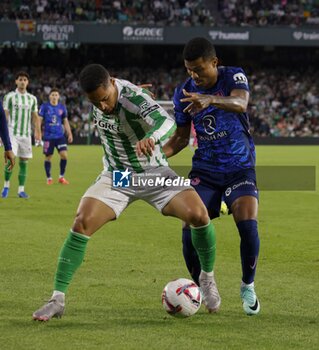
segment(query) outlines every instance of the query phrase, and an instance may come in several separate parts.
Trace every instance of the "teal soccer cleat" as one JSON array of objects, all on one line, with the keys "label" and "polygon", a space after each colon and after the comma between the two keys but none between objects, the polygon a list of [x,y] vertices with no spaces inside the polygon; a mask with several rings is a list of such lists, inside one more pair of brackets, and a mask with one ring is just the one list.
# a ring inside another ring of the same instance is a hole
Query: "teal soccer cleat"
[{"label": "teal soccer cleat", "polygon": [[253,283],[250,285],[241,284],[240,294],[243,304],[243,308],[246,314],[249,315],[255,315],[259,313],[260,309],[260,304],[255,292],[254,285]]}]

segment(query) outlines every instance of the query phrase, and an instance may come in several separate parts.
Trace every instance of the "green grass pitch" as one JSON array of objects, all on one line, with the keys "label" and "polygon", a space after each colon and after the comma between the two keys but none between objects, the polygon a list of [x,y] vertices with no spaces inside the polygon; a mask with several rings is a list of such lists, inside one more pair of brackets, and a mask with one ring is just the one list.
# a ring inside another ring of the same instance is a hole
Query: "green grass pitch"
[{"label": "green grass pitch", "polygon": [[[214,220],[217,231],[216,277],[222,298],[222,306],[219,314],[209,315],[203,307],[196,315],[187,319],[176,319],[166,314],[161,305],[161,292],[166,282],[179,277],[189,277],[181,254],[181,225],[178,219],[163,217],[150,206],[140,201],[128,208],[117,221],[107,225],[94,235],[89,244],[85,261],[75,277],[68,293],[66,315],[60,320],[53,320],[45,324],[32,321],[31,313],[50,297],[58,252],[71,225],[81,195],[94,180],[101,169],[102,149],[97,146],[70,146],[67,174],[71,184],[64,187],[56,183],[52,186],[46,186],[43,165],[43,156],[40,148],[34,149],[34,158],[30,163],[26,190],[32,198],[25,200],[16,198],[18,166],[15,168],[9,199],[0,199],[0,247],[0,346],[2,350],[39,349],[228,349],[319,349],[319,232],[318,225],[319,191],[260,192],[259,225],[261,248],[255,287],[261,302],[261,313],[255,317],[248,317],[243,312],[239,295],[240,275],[239,238],[231,216]],[[314,165],[319,168],[318,146],[258,146],[257,151],[258,165]],[[190,165],[191,151],[187,149],[172,160],[171,164]],[[58,172],[58,156],[53,157],[53,175],[56,180]]]}]

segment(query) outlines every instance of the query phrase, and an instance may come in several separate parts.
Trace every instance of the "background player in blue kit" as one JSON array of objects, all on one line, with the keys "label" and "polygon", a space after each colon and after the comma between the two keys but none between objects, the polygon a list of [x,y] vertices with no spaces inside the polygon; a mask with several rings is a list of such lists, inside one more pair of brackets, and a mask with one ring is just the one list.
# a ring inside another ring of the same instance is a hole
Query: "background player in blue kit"
[{"label": "background player in blue kit", "polygon": [[53,88],[49,95],[49,102],[45,103],[40,106],[39,115],[44,121],[44,139],[43,152],[45,156],[45,160],[44,165],[47,178],[47,184],[49,185],[53,184],[53,180],[51,176],[51,159],[54,152],[54,148],[56,148],[60,156],[60,170],[59,183],[66,185],[70,183],[64,178],[67,162],[67,143],[64,135],[65,131],[67,135],[67,141],[72,144],[73,138],[70,126],[68,120],[66,107],[59,102],[60,95],[57,89]]},{"label": "background player in blue kit", "polygon": [[12,150],[11,142],[10,141],[9,134],[6,117],[6,116],[2,105],[0,101],[0,137],[2,141],[4,148],[5,152],[4,150],[5,165],[10,172],[15,164],[15,156]]},{"label": "background player in blue kit", "polygon": [[[256,185],[255,162],[255,147],[249,131],[249,120],[246,112],[249,98],[249,88],[247,79],[243,69],[236,67],[219,67],[214,46],[204,38],[194,38],[188,42],[184,48],[183,54],[185,66],[190,77],[182,84],[176,88],[174,96],[174,106],[177,129],[174,135],[163,148],[167,157],[171,157],[188,145],[191,125],[193,121],[198,141],[198,147],[193,157],[191,174],[192,184],[208,209],[211,219],[219,216],[222,195],[232,213],[241,238],[240,250],[242,267],[242,280],[240,290],[244,311],[250,315],[257,314],[261,308],[254,287],[254,280],[259,250],[259,240],[257,227],[258,193]],[[197,283],[200,270],[200,264],[191,240],[190,228],[186,225],[183,229],[183,253],[188,268],[193,278]]]}]

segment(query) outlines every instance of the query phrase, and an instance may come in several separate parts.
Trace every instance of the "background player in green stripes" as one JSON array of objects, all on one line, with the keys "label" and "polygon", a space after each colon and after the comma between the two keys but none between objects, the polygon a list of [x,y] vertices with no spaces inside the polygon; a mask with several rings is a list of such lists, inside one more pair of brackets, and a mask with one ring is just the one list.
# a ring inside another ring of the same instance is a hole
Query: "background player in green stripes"
[{"label": "background player in green stripes", "polygon": [[[65,294],[76,270],[82,263],[89,238],[103,225],[117,218],[129,204],[138,199],[143,199],[165,215],[179,218],[191,226],[193,244],[198,253],[202,269],[199,279],[205,304],[209,312],[214,312],[219,308],[220,298],[215,282],[213,270],[215,258],[215,232],[209,218],[207,210],[197,194],[189,184],[172,187],[163,185],[151,186],[132,186],[133,182],[148,179],[177,179],[178,175],[168,167],[167,159],[162,150],[161,141],[171,136],[176,128],[175,120],[155,101],[143,90],[127,81],[111,78],[107,70],[101,65],[93,64],[84,68],[80,75],[80,85],[93,106],[94,121],[98,130],[104,150],[104,170],[93,185],[88,189],[82,198],[72,227],[60,253],[55,279],[53,295],[47,303],[33,314],[34,320],[47,321],[53,317],[61,317],[64,311]],[[127,180],[129,175],[133,177],[130,185]],[[115,175],[120,175],[117,184],[114,179]]]},{"label": "background player in green stripes", "polygon": [[[4,98],[3,103],[3,107],[5,111],[8,122],[9,133],[13,152],[17,158],[19,156],[19,181],[18,196],[21,198],[28,198],[24,188],[26,180],[28,159],[32,157],[31,126],[33,122],[35,133],[35,140],[41,140],[41,135],[40,126],[38,118],[38,113],[37,100],[35,96],[26,91],[29,81],[29,75],[25,72],[21,71],[17,73],[15,82],[17,87],[15,91],[9,92]],[[6,165],[5,168],[5,178],[4,187],[1,194],[2,198],[7,198],[9,191],[12,172]]]}]

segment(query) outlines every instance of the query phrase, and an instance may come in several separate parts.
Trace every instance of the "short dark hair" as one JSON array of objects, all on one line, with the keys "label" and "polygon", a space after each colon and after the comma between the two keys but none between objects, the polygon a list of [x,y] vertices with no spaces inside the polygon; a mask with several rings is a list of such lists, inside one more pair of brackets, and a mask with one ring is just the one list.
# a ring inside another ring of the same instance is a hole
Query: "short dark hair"
[{"label": "short dark hair", "polygon": [[50,90],[50,91],[49,95],[54,92],[60,93],[58,89],[54,87]]},{"label": "short dark hair", "polygon": [[23,71],[18,71],[20,72],[17,72],[15,77],[16,81],[19,77],[26,77],[29,81],[30,79],[29,74],[27,72]]},{"label": "short dark hair", "polygon": [[206,59],[210,59],[214,57],[216,57],[216,51],[214,46],[210,41],[205,38],[201,37],[197,37],[192,39],[185,45],[183,52],[183,56],[184,60],[191,61],[193,61],[201,57],[206,60]]},{"label": "short dark hair", "polygon": [[109,85],[110,79],[110,75],[108,71],[102,65],[98,64],[91,64],[86,66],[82,69],[82,70],[79,77],[80,83],[82,90],[88,93],[95,91],[98,87],[102,86],[106,87]]}]

